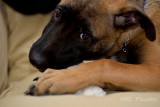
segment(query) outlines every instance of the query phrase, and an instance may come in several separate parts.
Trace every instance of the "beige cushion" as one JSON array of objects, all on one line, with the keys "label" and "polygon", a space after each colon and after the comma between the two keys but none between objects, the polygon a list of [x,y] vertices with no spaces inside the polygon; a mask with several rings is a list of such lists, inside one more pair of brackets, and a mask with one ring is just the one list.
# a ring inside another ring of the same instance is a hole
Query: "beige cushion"
[{"label": "beige cushion", "polygon": [[8,45],[8,39],[7,41],[8,36],[7,29],[7,24],[5,18],[6,20],[6,17],[5,10],[1,1],[0,2],[0,93],[6,88],[8,76],[7,73],[7,63],[8,65],[7,58],[7,54],[8,54],[7,52],[8,48],[7,43]]},{"label": "beige cushion", "polygon": [[9,42],[8,46],[9,48],[8,53],[9,69],[10,67],[9,76],[9,84],[21,80],[26,77],[35,72],[37,72],[37,70],[29,63],[28,54],[32,44],[41,36],[42,31],[48,22],[50,18],[51,14],[44,14],[28,15],[24,15],[17,12],[12,9],[6,5],[7,17],[8,24],[9,30],[9,35],[8,42]]},{"label": "beige cushion", "polygon": [[69,95],[49,96],[34,96],[36,97],[30,96],[25,96],[24,93],[28,87],[32,82],[32,79],[37,76],[41,74],[38,73],[35,73],[18,82],[12,83],[8,89],[4,91],[0,98],[0,107],[160,107],[160,93],[156,92],[118,92],[110,94],[104,97],[97,97],[93,96],[89,97],[85,96]]}]

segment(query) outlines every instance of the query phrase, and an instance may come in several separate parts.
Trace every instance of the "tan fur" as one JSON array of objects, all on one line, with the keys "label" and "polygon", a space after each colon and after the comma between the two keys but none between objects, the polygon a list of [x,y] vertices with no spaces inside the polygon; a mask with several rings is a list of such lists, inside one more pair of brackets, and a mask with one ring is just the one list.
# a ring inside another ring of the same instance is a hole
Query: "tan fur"
[{"label": "tan fur", "polygon": [[[39,91],[36,92],[36,94],[44,94],[44,90],[52,84],[53,84],[49,90],[50,94],[53,93],[59,94],[62,93],[72,93],[78,90],[91,85],[96,85],[100,86],[104,88],[113,88],[125,90],[146,91],[160,91],[160,13],[160,0],[146,0],[145,11],[146,13],[143,12],[142,8],[143,0],[136,1],[134,0],[89,0],[91,1],[81,14],[81,17],[87,17],[83,14],[93,8],[96,10],[94,19],[90,18],[88,21],[92,24],[92,33],[99,39],[94,48],[95,51],[108,49],[109,51],[106,56],[112,56],[116,52],[122,49],[121,45],[129,38],[129,43],[142,47],[136,51],[140,55],[139,60],[140,64],[128,64],[112,61],[108,59],[103,59],[81,65],[72,69],[61,70],[57,70],[49,69],[44,72],[40,78],[35,84]],[[120,12],[122,8],[126,8],[127,7],[133,7],[142,12],[148,15],[154,24],[156,29],[156,40],[152,42],[147,39],[144,31],[140,26],[136,26],[136,28],[126,29],[126,31],[117,30],[113,28],[113,20],[112,15]],[[71,4],[78,3],[74,0],[62,0],[60,5],[67,3]],[[85,4],[87,0],[76,0],[81,2],[80,6]],[[44,80],[48,79],[48,81]]]}]

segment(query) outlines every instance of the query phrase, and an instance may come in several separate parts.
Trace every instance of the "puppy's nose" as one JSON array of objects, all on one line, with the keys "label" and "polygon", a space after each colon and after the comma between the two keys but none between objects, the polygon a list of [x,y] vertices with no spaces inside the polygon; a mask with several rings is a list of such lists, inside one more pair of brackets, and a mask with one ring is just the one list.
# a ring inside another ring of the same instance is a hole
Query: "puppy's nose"
[{"label": "puppy's nose", "polygon": [[34,66],[42,72],[46,69],[47,69],[48,61],[48,60],[47,56],[44,55],[38,52],[30,52],[29,55],[29,59],[32,65]]}]

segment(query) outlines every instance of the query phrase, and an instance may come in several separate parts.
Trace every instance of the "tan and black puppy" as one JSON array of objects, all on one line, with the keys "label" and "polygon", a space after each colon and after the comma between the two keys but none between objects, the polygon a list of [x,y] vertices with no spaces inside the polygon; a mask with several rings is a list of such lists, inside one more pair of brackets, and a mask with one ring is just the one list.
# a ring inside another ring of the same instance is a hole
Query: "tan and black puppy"
[{"label": "tan and black puppy", "polygon": [[[34,43],[31,49],[29,57],[31,63],[41,71],[44,72],[26,94],[35,95],[54,94],[73,93],[83,88],[93,85],[99,86],[103,88],[111,88],[117,90],[153,91],[160,91],[160,13],[160,0],[62,0],[54,11],[49,24],[45,28],[42,35],[37,42]],[[84,60],[88,60],[92,59],[99,59],[90,63],[86,63],[72,69],[64,69],[69,66],[77,64]],[[110,60],[110,58],[114,56],[119,62]],[[53,70],[55,69],[61,69],[63,70]]]}]

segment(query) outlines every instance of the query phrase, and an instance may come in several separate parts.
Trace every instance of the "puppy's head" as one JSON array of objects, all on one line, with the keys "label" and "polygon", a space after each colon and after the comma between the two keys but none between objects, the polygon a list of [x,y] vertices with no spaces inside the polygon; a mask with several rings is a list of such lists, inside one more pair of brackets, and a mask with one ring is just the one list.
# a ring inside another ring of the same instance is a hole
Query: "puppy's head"
[{"label": "puppy's head", "polygon": [[[84,60],[91,59],[106,58],[111,50],[112,51],[114,46],[117,45],[121,46],[127,36],[133,36],[137,35],[137,28],[139,32],[140,31],[144,30],[146,34],[146,38],[147,38],[151,41],[155,40],[155,31],[154,26],[151,21],[144,13],[140,8],[125,0],[62,0],[61,2],[54,11],[52,16],[48,24],[45,28],[42,35],[33,45],[30,51],[29,58],[31,63],[40,70],[43,71],[48,68],[58,69],[62,69],[72,65],[78,64]],[[120,51],[121,47],[120,48],[115,51]],[[127,33],[131,31],[134,33]]]}]

